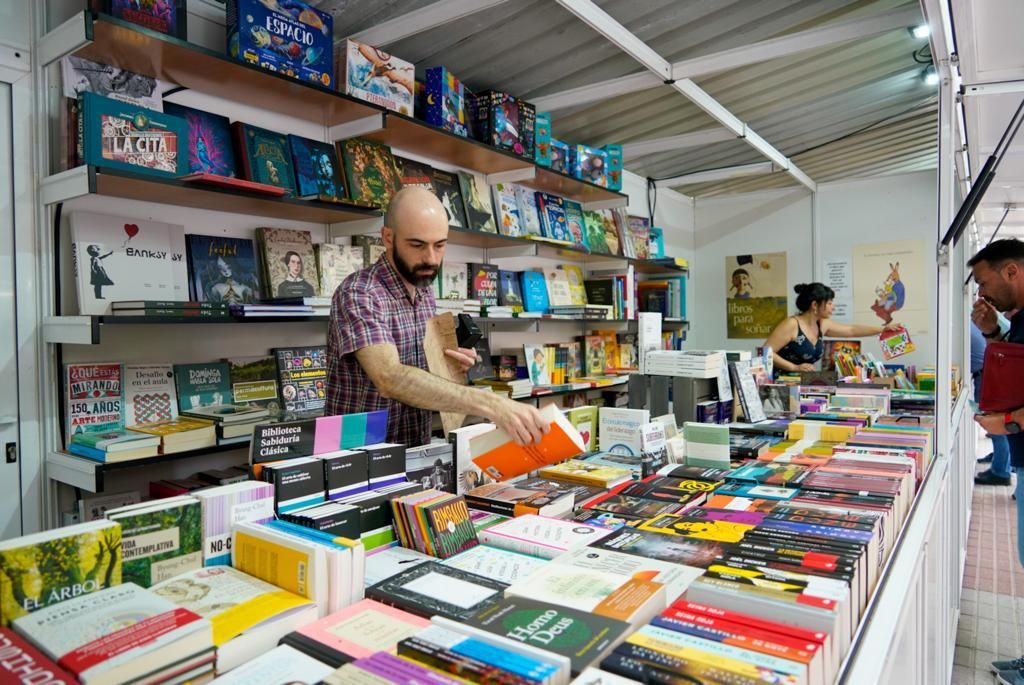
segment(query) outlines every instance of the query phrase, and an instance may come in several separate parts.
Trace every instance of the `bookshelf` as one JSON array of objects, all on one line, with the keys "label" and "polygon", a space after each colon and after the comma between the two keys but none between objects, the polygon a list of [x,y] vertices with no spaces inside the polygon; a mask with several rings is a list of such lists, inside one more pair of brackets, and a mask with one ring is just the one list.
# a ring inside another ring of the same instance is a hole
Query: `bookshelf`
[{"label": "bookshelf", "polygon": [[46,454],[47,475],[51,480],[94,493],[104,492],[104,473],[149,467],[159,464],[224,453],[243,448],[248,449],[249,441],[231,444],[213,446],[201,449],[115,463],[103,463],[61,451],[53,451]]},{"label": "bookshelf", "polygon": [[283,220],[293,220],[327,224],[372,219],[382,216],[380,210],[344,203],[336,203],[285,197],[276,197],[207,185],[199,185],[171,178],[164,178],[88,165],[73,168],[47,177],[41,183],[41,193],[46,204],[71,201],[84,196],[93,195],[108,198],[119,198]]}]

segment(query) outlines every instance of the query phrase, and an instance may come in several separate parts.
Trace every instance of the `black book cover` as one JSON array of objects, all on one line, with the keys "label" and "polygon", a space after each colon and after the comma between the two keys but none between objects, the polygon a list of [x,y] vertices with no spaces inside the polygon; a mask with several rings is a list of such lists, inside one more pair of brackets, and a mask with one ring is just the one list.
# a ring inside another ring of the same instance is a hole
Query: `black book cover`
[{"label": "black book cover", "polygon": [[[492,606],[501,600],[503,591],[509,586],[501,582],[434,562],[425,562],[367,588],[364,596],[426,618],[438,615],[460,622],[467,622],[470,617]],[[479,602],[466,606],[459,594],[465,582],[479,587],[486,596]]]},{"label": "black book cover", "polygon": [[478,299],[484,307],[498,306],[498,269],[495,265],[480,263],[469,263],[468,268],[469,275],[468,284],[469,299]]},{"label": "black book cover", "polygon": [[356,450],[350,450],[342,454],[332,456],[320,457],[324,467],[325,485],[329,497],[342,496],[346,494],[353,494],[366,489],[369,478],[367,453]]},{"label": "black book cover", "polygon": [[354,661],[353,657],[305,635],[293,631],[280,638],[279,645],[288,645],[312,658],[334,668],[339,668],[345,664]]},{"label": "black book cover", "polygon": [[458,178],[456,174],[439,170],[435,168],[432,172],[432,179],[435,192],[445,209],[448,216],[449,227],[466,230],[470,229],[463,197]]},{"label": "black book cover", "polygon": [[724,543],[718,541],[669,535],[625,527],[608,536],[594,542],[589,546],[674,563],[683,564],[694,567],[705,568],[725,554],[728,546]]},{"label": "black book cover", "polygon": [[367,462],[367,471],[371,488],[385,486],[397,481],[405,479],[406,459],[406,446],[397,444],[382,444],[362,447],[358,450],[366,454]]},{"label": "black book cover", "polygon": [[254,428],[250,451],[250,464],[259,464],[307,456],[313,453],[315,437],[315,419],[306,419],[297,421],[257,424]]},{"label": "black book cover", "polygon": [[588,304],[595,305],[603,305],[614,306],[615,299],[614,294],[614,282],[610,279],[594,279],[584,281],[584,286],[586,293]]},{"label": "black book cover", "polygon": [[280,511],[289,511],[295,508],[300,508],[325,499],[323,466],[317,459],[301,460],[296,459],[283,462],[265,465],[263,469],[263,480],[274,485],[275,507]]},{"label": "black book cover", "polygon": [[478,362],[468,370],[467,377],[470,382],[479,379],[487,379],[495,377],[495,372],[493,364],[491,360],[491,353],[489,343],[487,337],[481,337],[474,348],[478,357]]},{"label": "black book cover", "polygon": [[429,190],[433,193],[435,190],[433,180],[433,168],[428,164],[395,155],[394,158],[398,171],[402,187],[422,187]]},{"label": "black book cover", "polygon": [[468,625],[570,658],[572,675],[577,675],[600,658],[632,628],[625,622],[543,602],[515,597],[503,599],[477,612],[464,622]]}]

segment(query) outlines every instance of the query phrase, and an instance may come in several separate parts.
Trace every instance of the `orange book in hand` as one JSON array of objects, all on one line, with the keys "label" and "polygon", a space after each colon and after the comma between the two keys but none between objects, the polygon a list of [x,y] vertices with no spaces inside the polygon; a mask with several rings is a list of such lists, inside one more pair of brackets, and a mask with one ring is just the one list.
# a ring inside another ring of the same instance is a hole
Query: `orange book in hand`
[{"label": "orange book in hand", "polygon": [[490,477],[498,481],[507,480],[582,454],[585,449],[585,443],[579,433],[557,407],[549,405],[540,410],[542,416],[550,425],[550,430],[538,444],[518,445],[505,431],[498,429],[471,438],[469,442],[470,455],[473,463]]}]

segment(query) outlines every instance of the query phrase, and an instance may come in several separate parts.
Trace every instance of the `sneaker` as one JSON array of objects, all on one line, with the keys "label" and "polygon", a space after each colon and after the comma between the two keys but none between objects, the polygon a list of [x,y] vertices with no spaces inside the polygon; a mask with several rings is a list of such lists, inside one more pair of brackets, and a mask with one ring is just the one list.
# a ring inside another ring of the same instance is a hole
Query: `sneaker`
[{"label": "sneaker", "polygon": [[978,473],[977,473],[974,480],[976,485],[998,485],[1007,486],[1011,485],[1011,477],[1009,476],[1003,477],[993,474],[990,468],[983,471]]},{"label": "sneaker", "polygon": [[993,458],[993,453],[991,452],[985,456],[976,460],[979,463],[991,463],[991,462]]},{"label": "sneaker", "polygon": [[997,672],[997,682],[1003,685],[1024,685],[1024,671],[1018,670],[1003,670]]},{"label": "sneaker", "polygon": [[991,671],[994,673],[998,673],[1001,671],[1010,671],[1024,669],[1024,656],[1009,660],[1000,660],[991,662]]}]

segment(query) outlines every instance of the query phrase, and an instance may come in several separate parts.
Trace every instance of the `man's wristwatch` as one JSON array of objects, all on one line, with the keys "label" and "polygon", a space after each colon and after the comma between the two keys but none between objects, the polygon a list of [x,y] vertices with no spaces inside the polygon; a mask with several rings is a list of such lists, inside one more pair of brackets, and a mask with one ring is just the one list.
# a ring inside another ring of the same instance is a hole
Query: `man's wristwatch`
[{"label": "man's wristwatch", "polygon": [[991,332],[982,332],[983,336],[987,339],[994,339],[1002,337],[1002,328],[997,324],[995,330]]},{"label": "man's wristwatch", "polygon": [[1014,421],[1012,412],[1007,412],[1004,417],[1004,426],[1009,434],[1019,434],[1021,431],[1021,425],[1015,421]]}]

